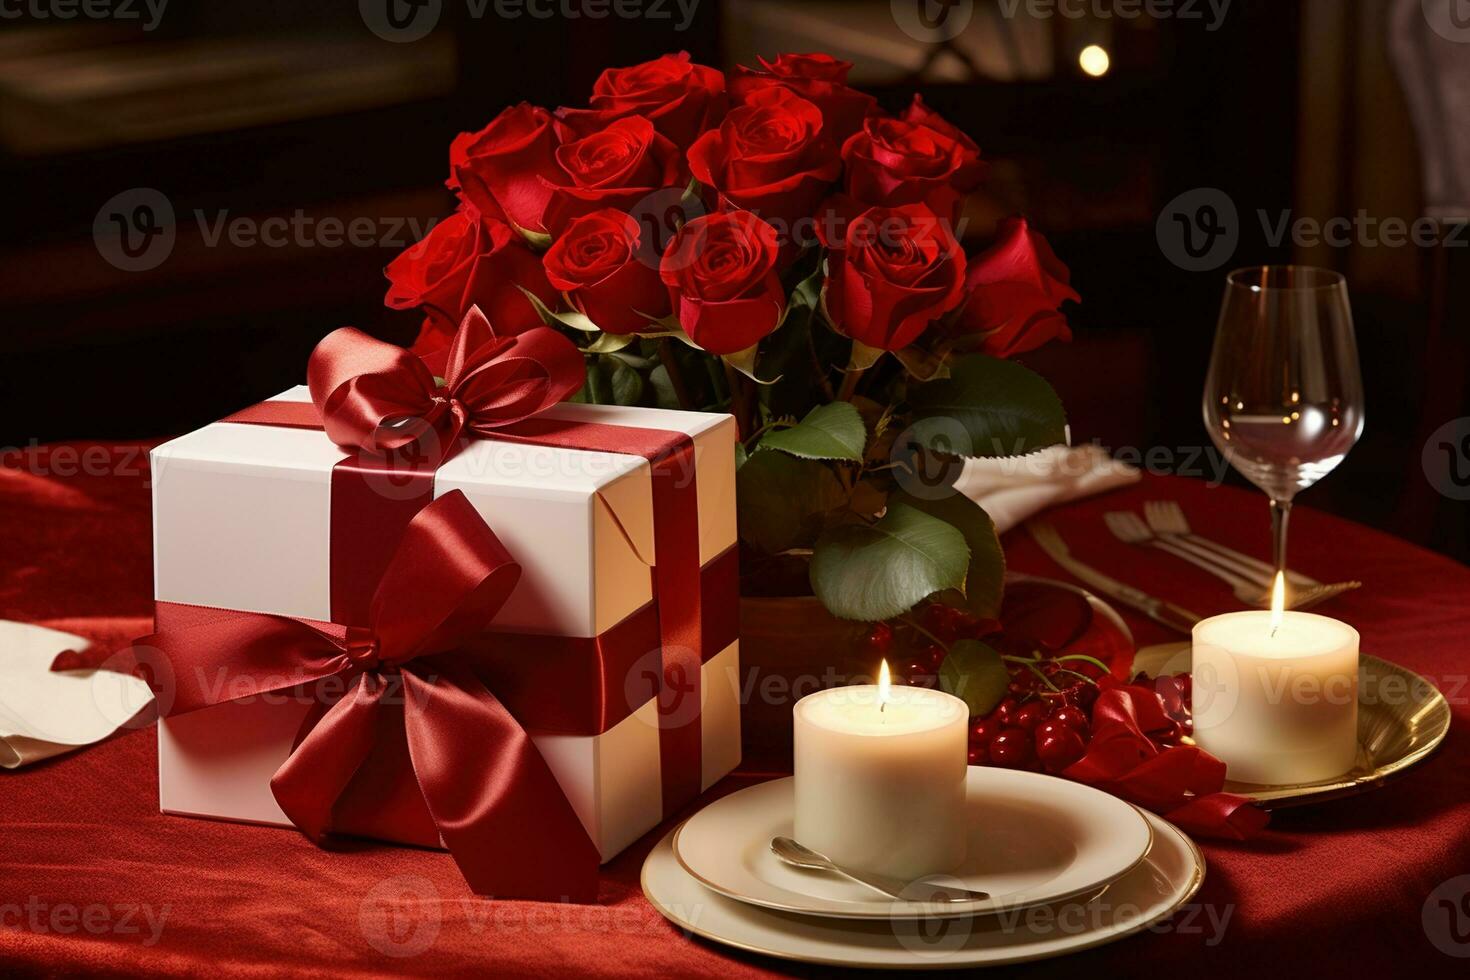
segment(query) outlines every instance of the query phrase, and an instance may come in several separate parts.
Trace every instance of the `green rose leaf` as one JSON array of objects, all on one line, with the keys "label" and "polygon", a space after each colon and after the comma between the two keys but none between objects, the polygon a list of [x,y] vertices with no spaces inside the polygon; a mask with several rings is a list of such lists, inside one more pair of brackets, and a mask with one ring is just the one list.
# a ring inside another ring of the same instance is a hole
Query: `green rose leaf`
[{"label": "green rose leaf", "polygon": [[873,366],[887,352],[882,348],[869,346],[856,340],[852,341],[847,371],[861,371]]},{"label": "green rose leaf", "polygon": [[[963,586],[970,555],[963,535],[948,523],[902,503],[892,505],[875,525],[857,524],[834,527],[817,540],[810,568],[810,579],[814,592],[832,614],[840,618],[876,622],[902,614],[933,593]],[[762,456],[775,454],[760,453],[746,469]]]},{"label": "green rose leaf", "polygon": [[546,232],[539,232],[524,228],[512,221],[511,225],[526,241],[534,250],[543,251],[549,248],[553,240],[551,235]]},{"label": "green rose leaf", "polygon": [[742,540],[759,552],[775,554],[794,548],[809,547],[821,531],[823,515],[844,503],[845,493],[834,472],[826,464],[773,452],[757,452],[739,467],[737,474],[737,501],[739,532]]},{"label": "green rose leaf", "polygon": [[622,335],[603,332],[587,347],[582,349],[584,353],[595,354],[610,354],[618,352],[636,342],[638,338],[634,335]]},{"label": "green rose leaf", "polygon": [[962,595],[955,603],[980,618],[998,618],[1004,588],[1005,558],[993,521],[983,508],[961,493],[952,490],[945,495],[934,499],[918,497],[905,492],[894,495],[892,500],[922,511],[951,525],[964,535],[970,554]]},{"label": "green rose leaf", "polygon": [[1014,362],[977,354],[960,358],[951,365],[951,377],[913,386],[909,395],[915,418],[909,434],[912,440],[936,452],[972,457],[1008,457],[1028,454],[1066,441],[1066,418],[1059,397],[1041,376]]},{"label": "green rose leaf", "polygon": [[724,362],[759,385],[766,386],[772,385],[781,380],[779,376],[770,380],[766,380],[759,377],[756,372],[756,366],[759,344],[728,355],[721,355]]},{"label": "green rose leaf", "polygon": [[797,312],[811,313],[819,307],[821,299],[821,289],[826,276],[820,263],[816,270],[796,284],[792,289],[789,303],[786,312],[787,319]]},{"label": "green rose leaf", "polygon": [[625,363],[609,357],[605,366],[610,367],[610,385],[613,404],[630,406],[639,404],[644,388],[644,382],[639,372]]},{"label": "green rose leaf", "polygon": [[536,294],[517,284],[518,289],[525,295],[544,324],[553,327],[560,325],[582,332],[591,333],[600,332],[600,328],[587,316],[579,312],[556,312],[551,310]]},{"label": "green rose leaf", "polygon": [[661,363],[650,371],[649,382],[654,390],[657,407],[668,409],[679,409],[681,406],[666,367]]},{"label": "green rose leaf", "polygon": [[796,426],[770,432],[761,440],[760,449],[776,449],[795,456],[810,459],[825,459],[861,462],[866,441],[866,429],[858,410],[849,402],[835,402],[812,409]]},{"label": "green rose leaf", "polygon": [[943,690],[965,701],[972,716],[986,716],[1005,696],[1010,680],[1009,672],[999,652],[979,640],[968,639],[957,642],[951,646],[939,670],[939,681]]},{"label": "green rose leaf", "polygon": [[586,373],[586,381],[581,391],[585,397],[585,401],[592,404],[613,404],[614,400],[610,377],[604,366],[598,361],[593,361],[587,364]]}]

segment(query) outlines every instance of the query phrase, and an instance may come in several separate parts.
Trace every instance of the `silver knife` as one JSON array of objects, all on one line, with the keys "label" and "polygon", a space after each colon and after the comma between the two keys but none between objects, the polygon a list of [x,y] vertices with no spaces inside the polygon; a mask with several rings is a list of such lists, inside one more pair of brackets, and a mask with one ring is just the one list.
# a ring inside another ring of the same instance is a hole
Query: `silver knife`
[{"label": "silver knife", "polygon": [[1170,602],[1160,599],[1108,576],[1074,558],[1056,530],[1049,523],[1034,520],[1026,523],[1026,529],[1041,548],[1055,561],[1075,577],[1104,595],[1139,611],[1155,621],[1188,635],[1201,617],[1190,611]]}]

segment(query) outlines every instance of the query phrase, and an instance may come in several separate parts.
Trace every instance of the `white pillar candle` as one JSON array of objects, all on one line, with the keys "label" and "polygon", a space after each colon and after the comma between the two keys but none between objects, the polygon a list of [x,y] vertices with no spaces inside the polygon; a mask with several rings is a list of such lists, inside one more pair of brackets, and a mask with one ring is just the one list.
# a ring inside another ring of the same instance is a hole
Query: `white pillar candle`
[{"label": "white pillar candle", "polygon": [[803,698],[794,708],[795,838],[844,865],[909,881],[953,869],[964,860],[966,848],[965,799],[968,709],[964,701],[942,692],[906,686],[886,687],[886,662],[878,685],[851,686],[820,691]]},{"label": "white pillar candle", "polygon": [[1273,785],[1312,783],[1337,777],[1352,769],[1356,761],[1359,635],[1352,627],[1328,617],[1300,612],[1279,612],[1279,585],[1276,610],[1232,613],[1203,620],[1193,629],[1192,702],[1195,740],[1200,747],[1225,762],[1230,780]]}]

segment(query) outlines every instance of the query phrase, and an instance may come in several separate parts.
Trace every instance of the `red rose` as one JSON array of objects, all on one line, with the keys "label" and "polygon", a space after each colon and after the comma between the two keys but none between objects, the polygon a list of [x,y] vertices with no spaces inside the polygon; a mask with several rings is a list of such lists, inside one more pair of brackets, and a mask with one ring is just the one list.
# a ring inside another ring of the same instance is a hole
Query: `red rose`
[{"label": "red rose", "polygon": [[828,242],[831,252],[825,289],[827,309],[838,331],[870,347],[892,351],[912,344],[929,324],[959,304],[963,297],[965,258],[947,223],[921,204],[892,208],[871,208],[847,224],[842,242]]},{"label": "red rose", "polygon": [[894,207],[914,203],[925,203],[934,213],[953,221],[958,217],[961,196],[975,186],[979,156],[971,140],[958,138],[951,126],[949,133],[909,119],[869,118],[862,129],[843,145],[842,157],[847,167],[846,188],[849,195],[866,205]]},{"label": "red rose", "polygon": [[747,101],[755,93],[776,86],[785,87],[816,105],[821,110],[827,135],[839,146],[862,127],[864,119],[879,112],[876,101],[872,96],[846,85],[846,77],[853,64],[822,53],[805,54],[781,54],[773,62],[760,58],[764,71],[737,66],[729,81],[731,98],[738,103]]},{"label": "red rose", "polygon": [[646,116],[659,132],[684,150],[702,133],[718,123],[725,113],[727,105],[724,77],[718,70],[691,62],[687,51],[633,66],[605,70],[595,83],[588,109],[561,108],[557,115],[580,135],[586,135],[601,129],[614,119],[633,114]]},{"label": "red rose", "polygon": [[506,109],[477,134],[461,133],[450,145],[451,176],[449,186],[483,214],[496,217],[502,214],[518,227],[536,232],[546,232],[543,215],[555,185],[567,182],[555,155],[563,134],[562,125],[546,110],[524,103]]},{"label": "red rose", "polygon": [[528,288],[550,306],[556,304],[556,293],[548,284],[540,260],[507,224],[494,219],[459,211],[435,225],[427,236],[394,259],[384,271],[391,283],[384,304],[393,309],[422,308],[426,317],[414,350],[430,351],[445,346],[472,305],[479,305],[499,335],[515,335],[541,323],[535,309],[516,286]]},{"label": "red rose", "polygon": [[981,351],[1000,358],[1033,350],[1054,339],[1071,341],[1071,332],[1064,316],[1058,310],[1064,301],[1080,302],[1080,297],[1069,285],[1070,272],[1057,258],[1041,234],[1031,231],[1023,218],[1013,217],[1000,222],[998,242],[969,260],[966,282],[969,298],[955,328],[960,332],[981,336]]},{"label": "red rose", "polygon": [[810,217],[841,169],[837,146],[824,132],[823,116],[814,104],[779,86],[751,93],[746,104],[731,111],[718,129],[703,134],[689,150],[690,170],[701,183],[718,191],[721,208],[749,210],[782,227],[783,237],[794,241],[796,222]]},{"label": "red rose", "polygon": [[608,207],[628,211],[660,188],[684,188],[688,181],[683,155],[671,141],[656,132],[652,123],[642,116],[629,116],[610,123],[605,129],[581,139],[563,144],[556,151],[556,161],[567,176],[569,186],[553,188],[545,214],[545,224],[553,235],[559,235],[574,218]]},{"label": "red rose", "polygon": [[900,117],[905,121],[927,127],[960,143],[968,152],[969,160],[956,174],[956,183],[961,191],[966,192],[974,189],[985,176],[988,166],[981,158],[981,150],[972,138],[927,106],[920,95],[916,93],[910,105]]},{"label": "red rose", "polygon": [[659,272],[645,263],[639,255],[639,225],[632,217],[618,210],[603,209],[575,218],[542,258],[549,283],[566,294],[569,302],[606,332],[622,334],[648,329],[650,318],[663,318],[670,312],[669,294],[660,279]]},{"label": "red rose", "polygon": [[779,251],[775,229],[749,211],[727,211],[703,216],[686,223],[668,243],[659,272],[668,289],[672,307],[682,327],[696,344],[713,354],[731,354],[751,347],[776,328],[784,311],[785,293],[775,270]]}]

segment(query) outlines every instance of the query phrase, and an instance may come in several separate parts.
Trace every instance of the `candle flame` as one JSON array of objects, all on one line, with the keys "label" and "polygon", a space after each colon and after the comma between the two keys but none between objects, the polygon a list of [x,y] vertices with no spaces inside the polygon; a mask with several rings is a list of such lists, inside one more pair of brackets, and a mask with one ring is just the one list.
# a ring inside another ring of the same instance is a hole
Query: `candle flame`
[{"label": "candle flame", "polygon": [[1273,636],[1282,623],[1285,604],[1285,581],[1283,572],[1277,571],[1272,590],[1270,623]]},{"label": "candle flame", "polygon": [[890,672],[885,658],[881,662],[878,680],[878,699],[881,711],[884,706],[892,701]]}]

